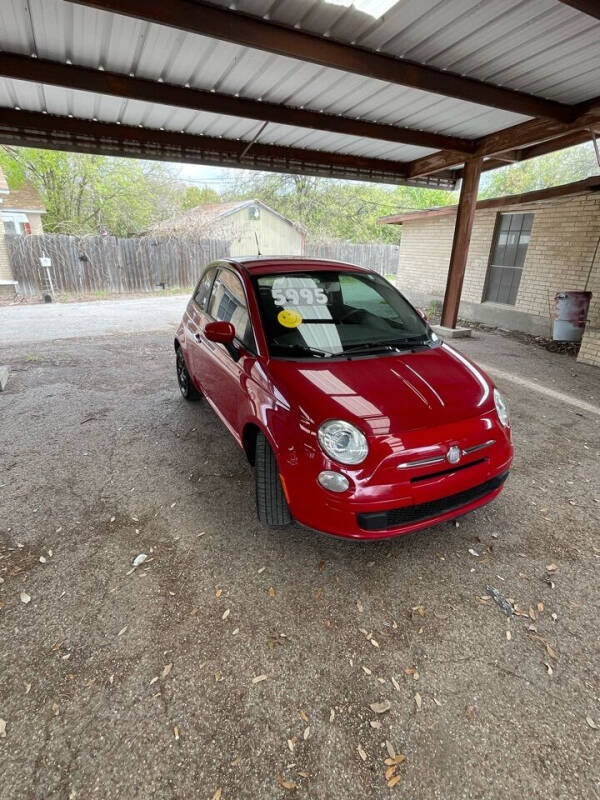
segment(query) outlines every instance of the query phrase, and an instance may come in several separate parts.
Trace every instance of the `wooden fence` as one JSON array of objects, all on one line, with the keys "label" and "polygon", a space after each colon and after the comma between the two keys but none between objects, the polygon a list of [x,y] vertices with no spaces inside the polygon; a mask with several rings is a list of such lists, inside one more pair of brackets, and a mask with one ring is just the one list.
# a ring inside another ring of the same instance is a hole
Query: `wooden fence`
[{"label": "wooden fence", "polygon": [[[162,237],[122,238],[95,236],[80,237],[57,234],[48,234],[41,236],[24,236],[6,237],[15,281],[19,282],[19,293],[37,296],[45,282],[40,266],[40,257],[46,256],[52,260],[51,275],[56,292],[83,295],[101,292],[112,293],[141,293],[163,288],[188,288],[195,285],[204,267],[212,260],[229,256],[229,242],[216,239],[197,240],[179,237]],[[399,246],[375,243],[355,244],[338,241],[313,242],[306,244],[306,255],[349,262],[371,268],[382,274],[397,274]]]},{"label": "wooden fence", "polygon": [[305,252],[307,256],[332,259],[360,265],[374,270],[383,275],[396,275],[398,270],[399,256],[399,246],[380,243],[371,243],[357,244],[334,240],[333,241],[307,242]]},{"label": "wooden fence", "polygon": [[40,257],[47,256],[52,260],[51,275],[57,293],[90,294],[101,292],[114,293],[143,293],[161,288],[190,287],[196,283],[204,267],[212,261],[229,255],[229,243],[219,240],[193,240],[173,238],[118,238],[107,236],[80,237],[54,234],[40,236],[26,236],[6,237],[14,276],[19,284],[19,292],[28,295],[38,295],[44,280],[40,272]]}]

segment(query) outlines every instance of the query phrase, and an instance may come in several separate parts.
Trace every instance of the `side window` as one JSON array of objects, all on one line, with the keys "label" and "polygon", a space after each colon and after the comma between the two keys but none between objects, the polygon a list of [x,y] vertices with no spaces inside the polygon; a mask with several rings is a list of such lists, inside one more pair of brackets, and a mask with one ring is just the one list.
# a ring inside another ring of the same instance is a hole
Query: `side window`
[{"label": "side window", "polygon": [[230,322],[234,325],[236,332],[236,337],[250,349],[255,350],[255,344],[245,297],[242,285],[238,277],[229,270],[224,269],[219,271],[216,279],[213,284],[208,313],[217,321],[225,321]]},{"label": "side window", "polygon": [[216,271],[215,269],[209,269],[204,274],[198,286],[194,297],[194,301],[202,311],[206,311],[209,296],[213,281],[215,277]]}]

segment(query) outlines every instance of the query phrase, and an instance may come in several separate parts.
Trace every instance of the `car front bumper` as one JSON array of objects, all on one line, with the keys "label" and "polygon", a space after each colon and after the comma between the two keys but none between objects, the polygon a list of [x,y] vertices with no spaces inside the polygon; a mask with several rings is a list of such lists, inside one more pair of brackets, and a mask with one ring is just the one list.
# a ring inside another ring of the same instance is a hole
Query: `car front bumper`
[{"label": "car front bumper", "polygon": [[[290,496],[290,511],[298,523],[317,531],[353,539],[379,539],[397,536],[420,530],[457,517],[488,503],[499,494],[508,475],[513,455],[510,433],[489,419],[478,418],[469,425],[461,424],[461,439],[454,435],[445,436],[440,445],[439,431],[422,431],[412,442],[412,449],[392,452],[367,475],[342,468],[327,459],[315,457],[304,463],[296,463],[293,471],[282,470],[284,481]],[[352,487],[350,491],[339,494],[324,489],[316,482],[320,469],[336,469],[351,478]],[[452,465],[445,460],[418,459],[419,455],[430,454],[435,446],[446,452],[449,444],[460,445],[463,455],[460,463]],[[459,433],[446,430],[445,434]]]}]

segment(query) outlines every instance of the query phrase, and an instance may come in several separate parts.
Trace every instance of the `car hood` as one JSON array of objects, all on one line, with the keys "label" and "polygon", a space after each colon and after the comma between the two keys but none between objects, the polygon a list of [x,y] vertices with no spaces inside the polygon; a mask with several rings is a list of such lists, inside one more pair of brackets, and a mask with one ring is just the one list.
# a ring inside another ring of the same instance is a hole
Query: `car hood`
[{"label": "car hood", "polygon": [[336,418],[354,422],[369,435],[383,435],[450,423],[485,413],[494,407],[492,382],[474,363],[448,345],[443,345],[412,353],[347,360],[323,361],[315,360],[297,361],[273,360],[269,361],[269,373],[277,391],[289,405],[317,426],[327,419]]}]

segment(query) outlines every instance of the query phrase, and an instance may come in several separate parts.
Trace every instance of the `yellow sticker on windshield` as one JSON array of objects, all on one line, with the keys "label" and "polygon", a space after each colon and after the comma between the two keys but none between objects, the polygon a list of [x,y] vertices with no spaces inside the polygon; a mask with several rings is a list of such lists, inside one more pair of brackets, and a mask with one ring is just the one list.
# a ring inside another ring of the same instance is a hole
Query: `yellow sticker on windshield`
[{"label": "yellow sticker on windshield", "polygon": [[303,319],[301,314],[297,311],[293,309],[283,309],[278,314],[277,319],[282,326],[289,328],[296,328],[302,323]]}]

